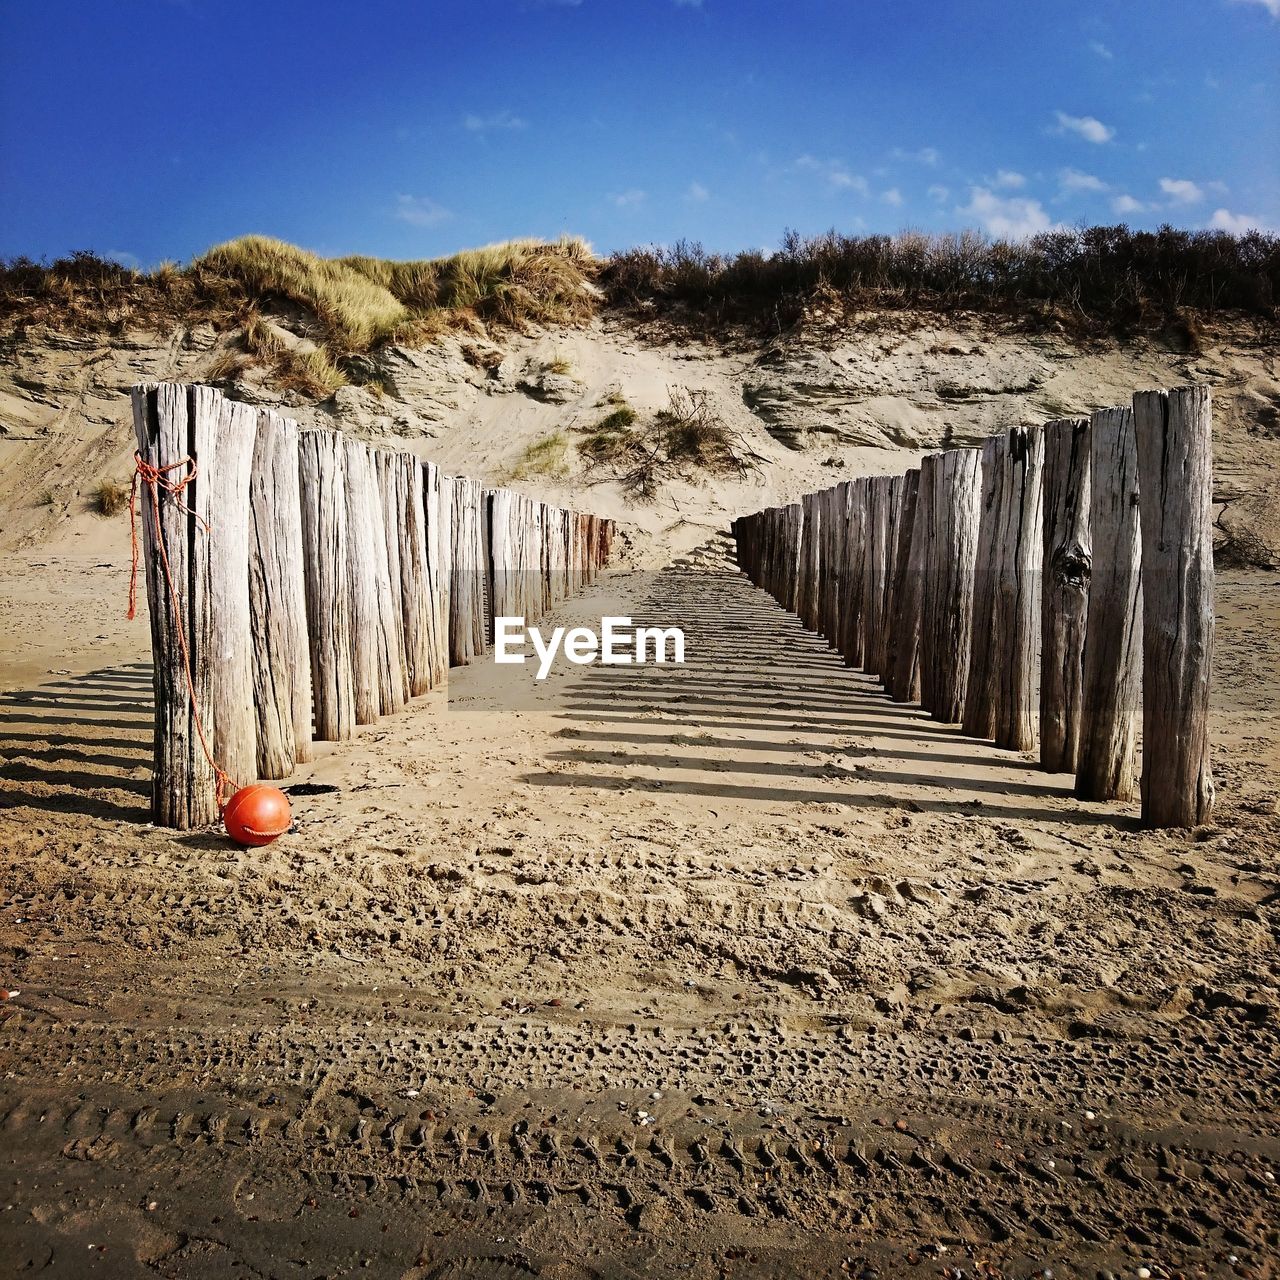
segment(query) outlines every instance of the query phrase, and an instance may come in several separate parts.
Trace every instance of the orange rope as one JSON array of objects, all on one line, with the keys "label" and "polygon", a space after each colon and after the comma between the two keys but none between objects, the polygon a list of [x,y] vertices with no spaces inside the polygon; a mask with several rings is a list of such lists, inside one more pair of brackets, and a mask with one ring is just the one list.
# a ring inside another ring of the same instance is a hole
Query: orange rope
[{"label": "orange rope", "polygon": [[[183,658],[184,671],[193,718],[202,750],[214,774],[216,786],[215,800],[220,813],[225,808],[228,790],[234,787],[231,778],[214,760],[199,713],[194,687],[189,648],[167,553],[160,513],[160,491],[165,492],[208,533],[208,524],[180,499],[183,490],[195,480],[198,474],[195,462],[189,456],[165,466],[156,466],[146,461],[139,452],[135,452],[135,471],[132,481],[129,506],[131,525],[132,561],[127,618],[131,620],[136,616],[137,588],[140,554],[138,531],[137,497],[140,483],[145,484],[150,492],[155,530],[155,542],[159,552],[173,610],[174,624]],[[180,477],[170,478],[169,473],[183,467],[188,469]]]}]

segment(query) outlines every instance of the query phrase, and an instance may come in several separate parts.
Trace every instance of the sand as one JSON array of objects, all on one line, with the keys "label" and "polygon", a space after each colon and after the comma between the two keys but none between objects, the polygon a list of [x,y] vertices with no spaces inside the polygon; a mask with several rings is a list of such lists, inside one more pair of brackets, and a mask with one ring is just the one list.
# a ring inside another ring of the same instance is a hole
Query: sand
[{"label": "sand", "polygon": [[717,1275],[1027,1273],[1266,1274],[1276,1253],[1277,872],[1276,669],[1280,616],[1274,579],[1246,573],[1223,580],[1215,762],[1222,802],[1213,828],[1171,835],[1137,831],[1134,806],[1076,803],[1069,782],[892,703],[732,570],[716,542],[659,575],[621,570],[565,613],[583,619],[632,600],[635,617],[684,617],[691,660],[682,668],[583,668],[525,689],[520,712],[493,712],[491,669],[455,671],[448,703],[437,695],[321,754],[295,791],[296,829],[265,850],[238,850],[216,835],[146,829],[148,674],[141,657],[5,695],[0,837],[6,860],[3,941],[16,998],[5,1005],[0,1116],[6,1154],[0,1236],[17,1264],[51,1275]]},{"label": "sand", "polygon": [[[1221,573],[1213,719],[1218,808],[1212,826],[1181,834],[1139,831],[1136,806],[1077,803],[1068,779],[893,704],[729,566],[727,516],[868,467],[898,471],[914,454],[850,437],[800,454],[746,419],[766,469],[741,484],[680,485],[631,520],[617,569],[548,622],[597,621],[604,611],[684,623],[687,666],[560,670],[542,686],[487,664],[452,673],[450,689],[332,746],[290,781],[297,827],[266,850],[239,850],[214,831],[177,834],[147,827],[151,718],[146,622],[124,623],[128,526],[86,514],[80,498],[37,510],[31,458],[84,457],[128,455],[117,389],[97,420],[51,383],[59,426],[43,439],[9,444],[0,571],[0,982],[20,994],[0,1005],[0,1256],[41,1275],[507,1277],[811,1275],[984,1276],[1275,1275],[1277,1232],[1280,869],[1280,580],[1274,570]],[[541,400],[463,384],[418,451],[490,479],[555,418]],[[627,368],[658,399],[675,356],[634,343],[611,365],[579,334],[580,414]],[[118,350],[94,368],[182,372],[212,347]],[[751,371],[717,354],[689,363],[725,398]],[[572,475],[547,488],[627,516],[616,491]],[[535,403],[504,438],[501,408]],[[888,386],[884,401],[907,421],[910,398]],[[1225,445],[1247,454],[1228,418]]]}]

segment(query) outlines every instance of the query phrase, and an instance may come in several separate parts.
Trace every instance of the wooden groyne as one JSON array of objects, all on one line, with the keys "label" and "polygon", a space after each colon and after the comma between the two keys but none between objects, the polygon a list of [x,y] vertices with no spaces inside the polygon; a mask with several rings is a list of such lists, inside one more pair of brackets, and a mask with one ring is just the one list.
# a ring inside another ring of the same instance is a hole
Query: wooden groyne
[{"label": "wooden groyne", "polygon": [[331,429],[303,430],[281,414],[233,402],[211,387],[164,383],[135,386],[132,399],[139,458],[136,515],[146,573],[155,676],[154,822],[179,829],[207,825],[218,817],[219,792],[260,779],[283,779],[312,755],[312,740],[339,741],[445,683],[449,666],[471,662],[491,644],[494,615],[520,615],[531,625],[561,600],[590,583],[609,559],[614,522],[452,476],[410,454],[375,447]]},{"label": "wooden groyne", "polygon": [[917,701],[934,717],[1020,753],[1038,750],[1044,769],[1073,773],[1082,799],[1132,799],[1140,701],[1142,724],[1141,816],[1148,827],[1190,827],[1206,822],[1214,804],[1207,729],[1214,626],[1211,496],[1211,402],[1207,387],[1137,392],[1130,406],[1101,409],[1085,419],[1012,427],[976,447],[935,452],[901,477],[865,477],[733,521],[739,567],[854,665],[880,677],[894,701]]}]

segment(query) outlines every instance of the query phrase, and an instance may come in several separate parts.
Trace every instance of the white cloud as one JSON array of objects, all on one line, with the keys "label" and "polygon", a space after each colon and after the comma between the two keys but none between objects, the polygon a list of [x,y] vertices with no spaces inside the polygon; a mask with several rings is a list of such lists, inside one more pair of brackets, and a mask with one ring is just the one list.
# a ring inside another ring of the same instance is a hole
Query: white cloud
[{"label": "white cloud", "polygon": [[486,116],[470,114],[464,117],[464,127],[470,132],[483,133],[498,130],[520,130],[527,127],[527,121],[505,109]]},{"label": "white cloud", "polygon": [[1215,210],[1207,225],[1212,229],[1223,230],[1240,236],[1251,230],[1274,232],[1280,228],[1269,219],[1249,214],[1233,213],[1223,207]]},{"label": "white cloud", "polygon": [[851,173],[841,162],[834,160],[821,160],[808,154],[800,156],[796,163],[796,167],[801,170],[819,174],[825,178],[832,187],[844,190],[853,190],[865,196],[869,191],[867,180],[860,175]]},{"label": "white cloud", "polygon": [[1114,54],[1102,41],[1094,40],[1089,43],[1090,50],[1102,59],[1109,61],[1114,59]]},{"label": "white cloud", "polygon": [[398,196],[394,216],[399,220],[418,227],[429,227],[438,225],[449,219],[452,215],[450,211],[431,198],[402,194]]},{"label": "white cloud", "polygon": [[139,270],[141,266],[140,260],[133,253],[123,250],[111,249],[102,254],[104,259],[115,262],[131,270]]},{"label": "white cloud", "polygon": [[614,194],[609,197],[613,204],[619,208],[626,208],[638,206],[646,200],[646,192],[640,189],[632,188],[620,193]]},{"label": "white cloud", "polygon": [[991,184],[997,187],[1009,189],[1019,189],[1025,186],[1026,178],[1019,172],[1000,169]]},{"label": "white cloud", "polygon": [[940,153],[936,148],[927,146],[914,151],[908,151],[898,147],[893,148],[890,154],[893,159],[903,161],[912,161],[931,167],[937,165],[941,158]]},{"label": "white cloud", "polygon": [[692,181],[685,193],[685,199],[693,203],[704,203],[710,198],[710,192],[706,187],[697,181]]},{"label": "white cloud", "polygon": [[1112,210],[1119,215],[1126,215],[1144,212],[1147,206],[1127,193],[1122,193],[1113,199],[1111,203]]},{"label": "white cloud", "polygon": [[900,207],[904,202],[902,194],[898,188],[894,187],[881,192],[881,199],[886,203],[895,207]]},{"label": "white cloud", "polygon": [[971,197],[969,205],[958,208],[956,212],[976,218],[988,233],[1000,239],[1019,240],[1053,228],[1054,224],[1039,201],[1025,197],[1000,197],[987,187],[971,187]]},{"label": "white cloud", "polygon": [[950,196],[950,192],[949,188],[941,184],[933,184],[927,189],[927,193],[931,199],[940,202],[944,202],[948,200]]},{"label": "white cloud", "polygon": [[1059,110],[1055,112],[1058,133],[1072,132],[1089,142],[1096,144],[1103,144],[1113,140],[1116,131],[1092,116],[1075,117]]},{"label": "white cloud", "polygon": [[1179,179],[1161,178],[1159,183],[1161,191],[1175,202],[1184,204],[1195,203],[1204,198],[1204,192],[1195,182],[1185,179]]},{"label": "white cloud", "polygon": [[1260,5],[1267,10],[1270,15],[1274,18],[1280,19],[1280,0],[1233,0],[1233,3],[1251,3]]},{"label": "white cloud", "polygon": [[1070,168],[1065,168],[1059,172],[1059,179],[1062,190],[1066,192],[1083,192],[1087,191],[1098,192],[1106,191],[1108,187],[1106,183],[1094,175]]}]

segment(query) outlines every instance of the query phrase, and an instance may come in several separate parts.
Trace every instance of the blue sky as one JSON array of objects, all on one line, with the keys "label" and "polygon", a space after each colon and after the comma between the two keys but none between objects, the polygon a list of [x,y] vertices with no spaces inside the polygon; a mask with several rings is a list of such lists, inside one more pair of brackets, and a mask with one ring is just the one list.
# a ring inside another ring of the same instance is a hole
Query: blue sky
[{"label": "blue sky", "polygon": [[775,246],[785,228],[858,232],[975,227],[1011,237],[1074,221],[1280,230],[1280,0],[416,0],[112,0],[0,0],[0,256],[51,256],[84,247],[144,265],[187,257],[248,231],[276,235],[328,255],[431,256],[514,235],[583,234],[600,250],[689,238],[723,250]]}]

